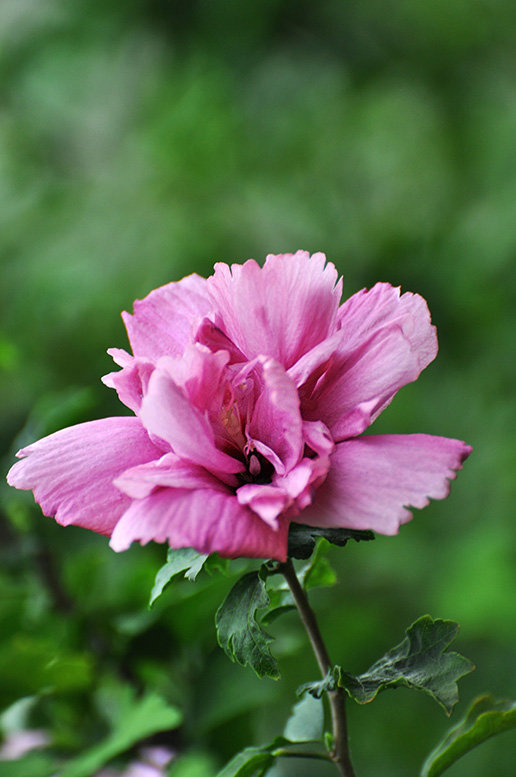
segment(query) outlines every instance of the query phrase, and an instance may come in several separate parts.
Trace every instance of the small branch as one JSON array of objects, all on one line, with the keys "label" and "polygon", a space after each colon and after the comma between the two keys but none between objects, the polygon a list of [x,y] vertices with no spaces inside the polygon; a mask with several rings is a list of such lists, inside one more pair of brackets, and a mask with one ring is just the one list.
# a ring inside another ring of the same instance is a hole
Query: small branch
[{"label": "small branch", "polygon": [[[292,561],[289,559],[279,567],[284,576],[292,594],[302,622],[307,633],[324,680],[332,666],[331,661],[316,620],[315,614],[310,605],[307,597],[297,577]],[[342,777],[355,777],[355,773],[350,759],[345,704],[345,697],[343,688],[338,688],[328,693],[331,713],[334,742],[334,747],[331,758],[339,770]]]}]

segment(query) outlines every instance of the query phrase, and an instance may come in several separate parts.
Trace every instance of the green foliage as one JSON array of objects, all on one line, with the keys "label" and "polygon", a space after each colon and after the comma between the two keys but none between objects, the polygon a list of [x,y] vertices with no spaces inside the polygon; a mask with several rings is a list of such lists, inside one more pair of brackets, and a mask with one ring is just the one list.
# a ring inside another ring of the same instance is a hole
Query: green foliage
[{"label": "green foliage", "polygon": [[274,756],[266,750],[255,747],[249,747],[236,755],[217,775],[217,777],[254,777],[254,775],[261,777],[274,764],[275,760]]},{"label": "green foliage", "polygon": [[0,777],[54,777],[56,773],[56,766],[55,761],[45,754],[32,753],[15,761],[0,761]]},{"label": "green foliage", "polygon": [[247,573],[232,588],[216,613],[216,625],[219,644],[230,658],[243,666],[249,665],[260,677],[266,676],[276,680],[280,677],[277,664],[270,651],[269,645],[273,638],[262,629],[257,618],[258,610],[268,607],[270,603],[264,580],[265,574],[263,566],[259,571]]},{"label": "green foliage", "polygon": [[329,670],[325,678],[319,681],[307,682],[300,686],[297,691],[298,696],[306,692],[316,699],[320,699],[324,693],[335,690],[338,687],[341,671],[340,667],[336,666]]},{"label": "green foliage", "polygon": [[156,733],[178,727],[182,721],[182,715],[178,709],[165,703],[163,699],[155,694],[150,693],[138,700],[134,699],[127,703],[119,716],[111,733],[106,739],[69,762],[59,771],[57,777],[89,777],[109,761],[143,739]]},{"label": "green foliage", "polygon": [[349,695],[361,704],[372,701],[380,691],[402,686],[424,691],[437,701],[449,716],[458,700],[457,680],[469,673],[475,668],[469,660],[459,654],[447,649],[456,636],[459,628],[457,624],[452,621],[438,619],[434,620],[428,614],[418,619],[407,629],[406,637],[361,675],[356,676],[340,671],[338,673],[338,684],[346,689]]},{"label": "green foliage", "polygon": [[337,581],[337,576],[334,570],[325,556],[331,546],[331,542],[324,537],[320,537],[316,542],[310,561],[301,569],[298,576],[303,587],[306,591],[318,587],[327,587],[335,585]]},{"label": "green foliage", "polygon": [[496,700],[490,695],[483,695],[475,700],[462,720],[448,732],[444,738],[428,757],[421,772],[421,777],[438,777],[452,765],[462,756],[489,738],[505,731],[516,728],[516,703],[508,700]]},{"label": "green foliage", "polygon": [[[316,541],[312,555],[308,563],[299,570],[298,577],[304,589],[308,590],[318,587],[326,587],[333,586],[337,580],[336,574],[329,562],[324,556],[331,546],[329,542],[321,537]],[[261,623],[268,624],[281,615],[294,609],[295,605],[291,592],[283,576],[273,574],[267,578],[267,592],[270,600],[268,608],[261,616]]]},{"label": "green foliage", "polygon": [[22,637],[18,636],[4,642],[0,647],[0,700],[7,706],[21,696],[26,696],[40,692],[65,693],[85,689],[91,684],[93,677],[93,667],[91,657],[83,653],[74,653],[58,650],[55,641],[48,637],[30,636]]},{"label": "green foliage", "polygon": [[169,771],[169,777],[213,777],[215,770],[213,759],[209,755],[201,753],[191,753],[173,761]]},{"label": "green foliage", "polygon": [[[96,0],[0,2],[0,82],[4,96],[0,129],[0,443],[6,473],[19,435],[35,404],[48,394],[49,417],[42,428],[34,415],[21,443],[62,425],[129,412],[97,378],[114,368],[104,349],[128,344],[118,313],[156,286],[194,271],[209,275],[214,260],[262,259],[268,251],[325,250],[344,276],[344,296],[381,279],[425,295],[438,330],[440,354],[417,382],[403,389],[372,427],[373,434],[425,432],[467,439],[476,449],[445,501],[432,503],[396,536],[332,552],[339,585],[313,597],[322,630],[346,670],[360,655],[382,656],[386,632],[421,610],[446,614],[462,624],[463,653],[474,651],[479,670],[470,680],[477,695],[486,687],[513,698],[516,656],[514,532],[516,445],[515,361],[511,357],[516,324],[514,203],[516,199],[516,4],[445,0],[300,3],[245,3]],[[213,616],[232,581],[200,575],[195,586],[178,581],[165,606],[144,612],[164,550],[151,544],[114,555],[105,539],[41,516],[30,494],[12,491],[0,482],[0,673],[1,707],[41,686],[48,663],[67,655],[84,659],[75,687],[48,686],[26,725],[47,730],[58,758],[72,757],[103,737],[105,704],[97,704],[96,687],[125,676],[135,688],[161,692],[186,710],[178,749],[182,757],[208,748],[214,767],[251,742],[274,736],[273,725],[288,715],[293,688],[307,677],[314,662],[303,635],[290,618],[274,622],[275,650],[284,668],[285,684],[263,682],[232,664],[214,646]],[[381,703],[364,710],[348,704],[354,751],[361,756],[364,773],[386,777],[413,776],[441,732],[434,711],[418,694],[405,694],[392,722]],[[458,777],[499,777],[514,777],[514,757],[502,738],[489,741],[452,767]],[[84,404],[58,418],[50,407],[65,406],[67,394],[82,386],[93,392],[96,408]],[[314,763],[294,762],[296,777],[314,774]]]},{"label": "green foliage", "polygon": [[313,527],[293,522],[290,527],[289,531],[288,546],[288,555],[293,558],[302,559],[306,559],[310,557],[314,551],[318,538],[322,537],[332,544],[343,547],[351,538],[357,542],[362,541],[369,541],[374,539],[374,533],[370,531],[359,531],[351,529],[342,529],[319,527]]},{"label": "green foliage", "polygon": [[315,741],[320,741],[323,735],[324,715],[322,700],[317,698],[309,694],[305,694],[295,705],[284,729],[284,737],[291,742],[296,743]]},{"label": "green foliage", "polygon": [[149,608],[154,604],[174,578],[183,573],[185,578],[194,582],[206,561],[209,554],[201,554],[191,548],[175,549],[169,548],[167,555],[167,561],[165,565],[158,570],[153,588],[152,589],[149,602]]}]

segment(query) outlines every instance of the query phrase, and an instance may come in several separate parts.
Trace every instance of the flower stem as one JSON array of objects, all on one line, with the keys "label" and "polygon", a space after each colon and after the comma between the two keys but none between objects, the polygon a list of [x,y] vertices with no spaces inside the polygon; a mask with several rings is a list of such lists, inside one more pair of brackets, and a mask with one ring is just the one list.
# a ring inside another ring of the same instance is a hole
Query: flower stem
[{"label": "flower stem", "polygon": [[[298,579],[291,559],[287,559],[285,563],[280,565],[279,569],[284,576],[291,592],[302,622],[307,633],[323,678],[325,678],[332,667],[331,661],[316,620],[315,614],[310,605],[307,596]],[[331,713],[334,744],[331,754],[331,758],[339,770],[342,777],[355,777],[355,773],[350,759],[346,715],[344,690],[340,688],[328,692]]]}]

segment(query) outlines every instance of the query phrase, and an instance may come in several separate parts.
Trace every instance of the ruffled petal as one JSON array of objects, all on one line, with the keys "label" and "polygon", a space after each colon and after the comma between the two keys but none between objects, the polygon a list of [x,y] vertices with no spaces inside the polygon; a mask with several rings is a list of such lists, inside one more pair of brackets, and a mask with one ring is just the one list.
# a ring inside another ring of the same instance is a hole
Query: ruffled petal
[{"label": "ruffled petal", "polygon": [[367,436],[339,443],[331,457],[331,467],[325,482],[317,491],[312,505],[303,512],[298,520],[309,525],[330,526],[363,530],[370,529],[386,535],[397,534],[400,525],[410,520],[412,516],[407,507],[424,508],[431,499],[443,499],[449,494],[450,483],[471,451],[471,447],[459,440],[421,434]]},{"label": "ruffled petal", "polygon": [[208,279],[207,284],[224,331],[249,360],[261,354],[268,354],[288,369],[306,352],[334,331],[342,287],[333,263],[327,263],[324,254],[318,253],[311,257],[306,251],[299,251],[295,254],[268,255],[263,269],[252,259],[241,265],[215,264],[215,274]]},{"label": "ruffled petal", "polygon": [[351,352],[341,348],[335,353],[329,366],[310,394],[301,388],[303,415],[308,420],[322,420],[327,426],[336,442],[362,433],[372,421],[376,411],[404,385],[416,379],[419,374],[418,360],[401,326],[397,324],[391,324],[374,333],[368,340]]},{"label": "ruffled petal", "polygon": [[213,306],[207,295],[206,288],[206,280],[195,273],[177,282],[172,282],[150,292],[144,299],[135,301],[133,315],[123,311],[122,316],[134,355],[143,357],[149,360],[156,360],[163,355],[181,355],[189,341],[191,342],[202,318],[210,313]]},{"label": "ruffled petal", "polygon": [[147,393],[143,399],[140,415],[143,424],[149,433],[169,444],[176,455],[204,467],[212,472],[223,473],[234,473],[243,471],[243,464],[227,454],[216,448],[212,428],[206,416],[190,403],[183,390],[176,385],[166,370],[158,367],[151,376]]},{"label": "ruffled petal", "polygon": [[406,292],[400,296],[400,287],[393,287],[387,283],[378,283],[369,290],[363,289],[352,296],[341,305],[338,312],[338,328],[345,331],[348,350],[360,345],[371,337],[378,330],[395,323],[401,327],[405,336],[409,340],[412,350],[415,355],[420,372],[435,358],[438,348],[436,330],[432,324],[429,310],[426,302],[420,295]]},{"label": "ruffled petal", "polygon": [[222,556],[231,558],[240,556],[262,558],[272,558],[282,561],[286,559],[289,520],[283,518],[275,531],[248,508],[240,504],[233,494],[207,490],[191,490],[163,488],[143,499],[134,501],[119,521],[113,532],[110,544],[115,551],[126,550],[132,542],[137,540],[144,544],[150,541],[167,542],[174,548],[191,547],[202,553],[218,552]]},{"label": "ruffled petal", "polygon": [[7,477],[9,484],[22,490],[32,490],[45,515],[52,516],[62,525],[74,524],[100,533],[109,535],[117,521],[131,501],[113,485],[113,481],[126,469],[158,458],[161,452],[153,444],[137,418],[127,417],[102,419],[69,427],[44,438],[21,450],[17,455],[24,458],[12,467]]},{"label": "ruffled petal", "polygon": [[[299,397],[294,383],[279,363],[270,358],[260,357],[257,361],[256,370],[261,384],[251,420],[246,429],[246,435],[251,442],[265,456],[263,445],[273,450],[281,463],[279,475],[288,472],[300,459],[304,449]],[[278,470],[277,458],[273,463]]]}]

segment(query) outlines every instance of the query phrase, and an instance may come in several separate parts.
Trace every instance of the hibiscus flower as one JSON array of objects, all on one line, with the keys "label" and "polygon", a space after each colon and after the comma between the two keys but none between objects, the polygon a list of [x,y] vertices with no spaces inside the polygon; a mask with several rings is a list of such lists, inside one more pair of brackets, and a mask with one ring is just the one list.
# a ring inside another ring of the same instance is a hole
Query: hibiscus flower
[{"label": "hibiscus flower", "polygon": [[64,525],[75,524],[112,537],[109,544],[119,552],[135,541],[155,541],[229,557],[286,558],[288,529],[292,521],[317,526],[368,529],[391,536],[412,517],[408,507],[421,508],[448,495],[450,482],[472,449],[462,441],[423,434],[362,436],[403,385],[415,380],[437,353],[437,339],[424,298],[381,283],[360,291],[341,304],[342,280],[323,254],[298,253],[268,256],[262,268],[252,259],[241,265],[216,264],[214,274],[207,280],[195,274],[157,289],[134,305],[134,314],[122,313],[133,354],[117,348],[108,351],[121,369],[102,378],[134,415],[98,420],[64,429],[22,449],[7,478],[11,486],[32,490],[44,513]]}]

